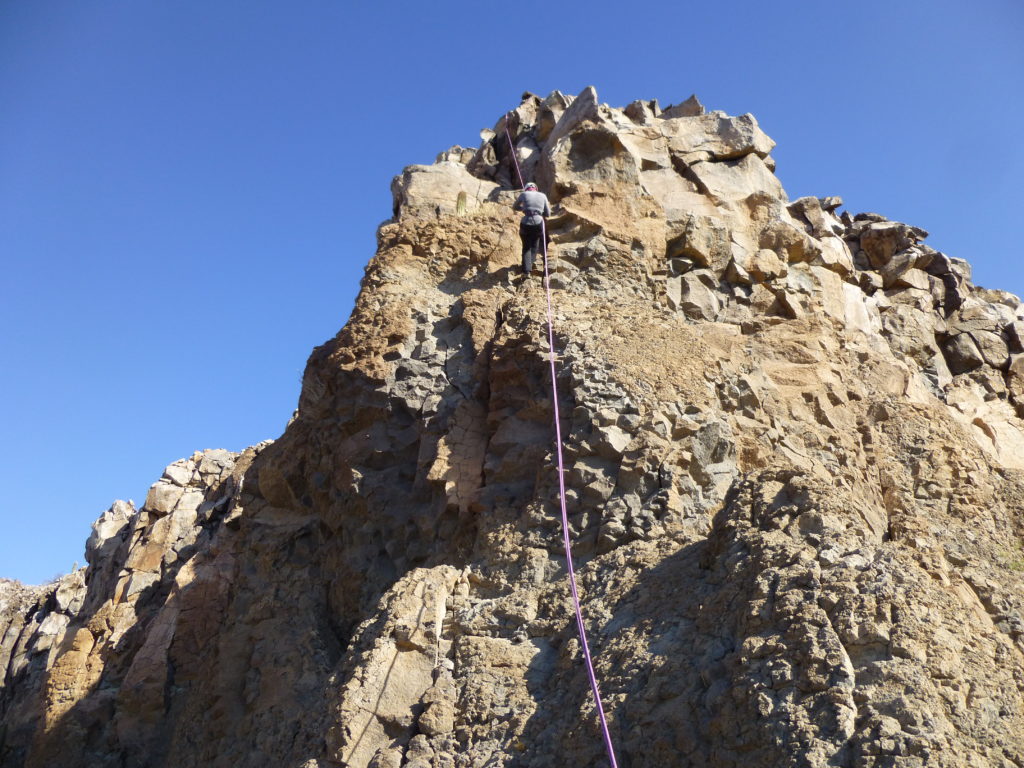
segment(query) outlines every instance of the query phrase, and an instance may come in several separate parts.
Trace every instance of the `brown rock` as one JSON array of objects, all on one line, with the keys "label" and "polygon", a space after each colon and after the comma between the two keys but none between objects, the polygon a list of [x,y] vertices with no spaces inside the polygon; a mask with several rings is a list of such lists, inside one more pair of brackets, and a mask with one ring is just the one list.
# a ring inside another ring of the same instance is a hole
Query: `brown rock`
[{"label": "brown rock", "polygon": [[668,119],[680,117],[697,117],[705,114],[705,109],[694,93],[686,101],[674,106],[667,107],[661,115],[662,119]]},{"label": "brown rock", "polygon": [[870,223],[860,235],[860,245],[866,254],[873,268],[883,267],[898,252],[908,249],[926,237],[927,233],[922,230],[896,222],[883,221]]},{"label": "brown rock", "polygon": [[1003,368],[1008,364],[1009,356],[1009,350],[1006,343],[999,334],[988,331],[974,331],[971,335],[974,339],[986,364],[996,368]]},{"label": "brown rock", "polygon": [[949,368],[953,374],[959,374],[973,370],[984,364],[985,360],[972,334],[962,333],[954,336],[944,344],[944,350]]},{"label": "brown rock", "polygon": [[1024,405],[1024,354],[1014,354],[1010,356],[1007,372],[1007,384],[1009,392],[1015,400]]},{"label": "brown rock", "polygon": [[744,266],[754,280],[760,282],[767,282],[781,277],[785,277],[788,273],[788,266],[785,261],[778,256],[775,251],[767,249],[760,249],[750,257]]},{"label": "brown rock", "polygon": [[[243,452],[204,451],[169,467],[140,510],[117,503],[93,526],[87,568],[38,589],[0,581],[0,764],[14,768],[174,765],[431,767],[601,765],[602,756],[568,588],[559,495],[564,493],[578,592],[605,708],[623,765],[650,766],[1010,765],[1024,753],[1024,589],[1017,522],[1024,517],[1024,365],[1014,298],[970,285],[968,266],[920,245],[924,232],[871,213],[834,219],[835,200],[788,201],[765,156],[773,145],[750,116],[660,114],[650,101],[615,110],[589,89],[578,97],[527,95],[488,132],[471,160],[452,148],[433,166],[413,166],[397,182],[395,217],[383,226],[348,325],[309,357],[297,412],[280,439]],[[505,123],[522,160],[535,165],[562,209],[552,220],[554,346],[548,351],[547,296],[539,280],[509,281],[519,259]],[[558,478],[548,353],[555,355],[565,473]]]},{"label": "brown rock", "polygon": [[723,270],[732,254],[729,232],[721,220],[713,217],[700,215],[688,215],[673,226],[670,232],[678,232],[667,242],[666,257],[670,259],[680,257],[692,259],[699,266],[709,268],[718,273]]},{"label": "brown rock", "polygon": [[1024,352],[1024,321],[1018,321],[1016,320],[1007,324],[1005,328],[1006,335],[1012,352],[1017,353]]}]

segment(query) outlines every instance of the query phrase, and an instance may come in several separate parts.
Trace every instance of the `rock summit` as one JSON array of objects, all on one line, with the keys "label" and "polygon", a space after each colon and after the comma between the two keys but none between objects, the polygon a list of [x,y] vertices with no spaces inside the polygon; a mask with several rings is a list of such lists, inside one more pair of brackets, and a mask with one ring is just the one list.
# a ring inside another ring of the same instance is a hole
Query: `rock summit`
[{"label": "rock summit", "polygon": [[140,508],[118,501],[96,521],[86,546],[88,566],[40,588],[0,580],[0,765],[4,768],[546,768],[606,765],[573,619],[560,536],[543,285],[537,276],[520,280],[513,157],[554,203],[550,253],[568,504],[584,615],[622,768],[971,768],[1024,766],[1024,307],[1015,295],[973,285],[969,264],[926,245],[927,231],[874,213],[840,213],[840,197],[788,198],[774,173],[773,144],[753,116],[707,111],[695,97],[663,110],[655,100],[609,108],[590,87],[578,95],[527,95],[471,148],[452,147],[430,165],[409,166],[393,182],[394,216],[383,224],[349,323],[309,357],[296,414],[281,437],[241,452],[205,451],[168,466]]}]

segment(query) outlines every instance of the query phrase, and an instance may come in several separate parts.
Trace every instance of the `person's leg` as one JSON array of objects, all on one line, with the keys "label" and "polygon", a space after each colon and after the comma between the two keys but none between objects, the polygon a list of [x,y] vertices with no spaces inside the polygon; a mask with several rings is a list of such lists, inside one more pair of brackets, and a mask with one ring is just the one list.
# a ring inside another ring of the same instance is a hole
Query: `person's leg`
[{"label": "person's leg", "polygon": [[521,241],[522,251],[521,257],[522,271],[524,274],[528,273],[528,264],[530,244],[530,235],[526,225],[520,222],[519,233]]},{"label": "person's leg", "polygon": [[539,227],[523,224],[520,226],[520,234],[523,248],[522,255],[522,269],[524,275],[529,275],[532,270],[535,257],[538,249],[539,231]]},{"label": "person's leg", "polygon": [[539,225],[538,229],[536,250],[539,258],[543,260],[545,255],[548,251],[551,240],[549,234],[547,233],[546,222],[543,226]]}]

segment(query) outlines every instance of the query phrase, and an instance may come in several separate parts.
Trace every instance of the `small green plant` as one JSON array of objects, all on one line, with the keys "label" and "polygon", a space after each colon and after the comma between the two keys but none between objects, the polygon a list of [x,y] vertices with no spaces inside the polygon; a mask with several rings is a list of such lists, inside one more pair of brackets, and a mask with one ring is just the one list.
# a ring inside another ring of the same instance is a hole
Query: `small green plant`
[{"label": "small green plant", "polygon": [[1012,549],[1002,552],[1004,562],[1002,563],[1008,570],[1019,573],[1024,572],[1024,550],[1018,542]]}]

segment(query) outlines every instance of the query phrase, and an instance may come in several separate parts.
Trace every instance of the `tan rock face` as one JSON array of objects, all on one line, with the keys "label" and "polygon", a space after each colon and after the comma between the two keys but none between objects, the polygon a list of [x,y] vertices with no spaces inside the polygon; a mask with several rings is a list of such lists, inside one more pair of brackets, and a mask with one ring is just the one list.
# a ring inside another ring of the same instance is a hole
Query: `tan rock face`
[{"label": "tan rock face", "polygon": [[529,95],[471,150],[454,146],[430,166],[411,166],[394,181],[395,216],[378,230],[378,245],[349,324],[309,357],[297,414],[282,437],[239,454],[209,451],[169,466],[139,510],[119,502],[98,520],[87,546],[89,567],[41,589],[0,582],[0,766],[244,766],[444,768],[605,764],[571,613],[559,528],[543,287],[514,275],[519,260],[512,157],[559,205],[549,223],[568,508],[586,621],[621,765],[640,767],[1010,766],[1024,763],[1024,534],[1023,310],[1017,297],[972,286],[969,265],[924,245],[927,232],[874,214],[837,215],[838,197],[788,200],[772,170],[771,142],[752,117],[705,111],[696,98],[662,112],[655,101],[611,109],[590,88],[577,97]]}]

